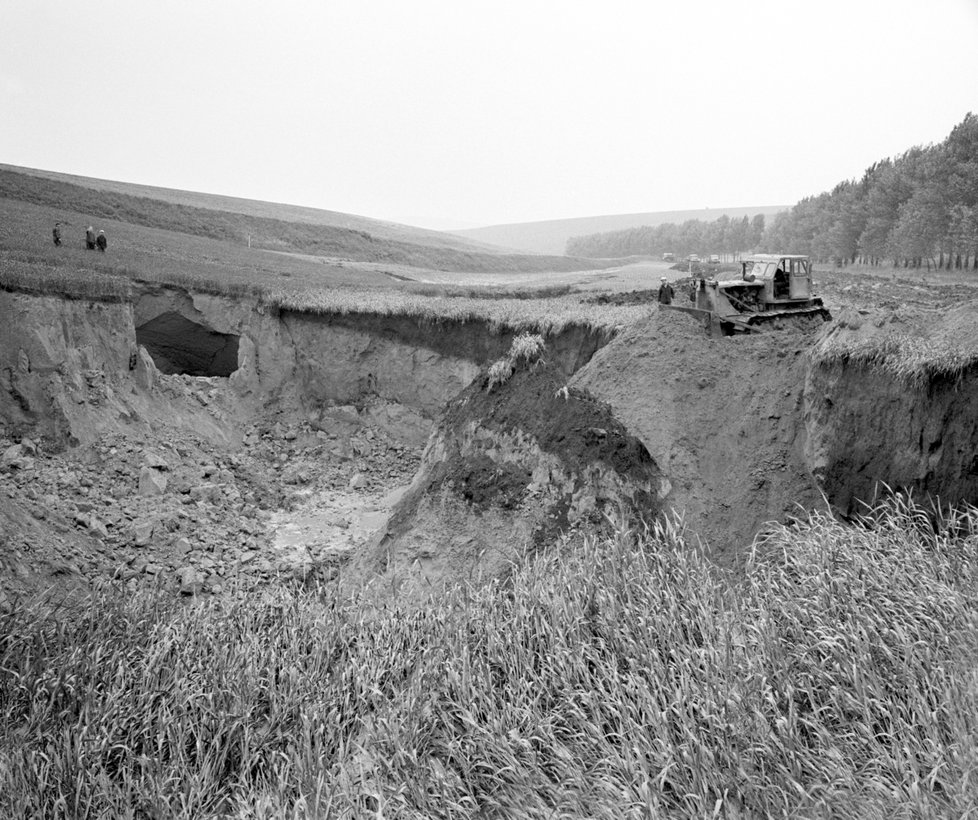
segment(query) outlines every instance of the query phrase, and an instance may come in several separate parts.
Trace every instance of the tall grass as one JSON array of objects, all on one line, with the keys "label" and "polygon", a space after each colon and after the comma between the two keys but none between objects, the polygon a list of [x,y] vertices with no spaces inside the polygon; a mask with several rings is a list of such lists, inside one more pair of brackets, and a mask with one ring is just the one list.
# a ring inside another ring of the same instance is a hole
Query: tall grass
[{"label": "tall grass", "polygon": [[505,384],[512,376],[518,367],[522,366],[526,367],[540,359],[545,347],[545,339],[538,334],[523,332],[515,337],[506,356],[494,362],[488,369],[488,379],[486,388],[489,393],[498,385]]},{"label": "tall grass", "polygon": [[571,325],[603,330],[613,331],[651,315],[651,305],[616,306],[585,303],[573,296],[534,299],[518,298],[429,297],[403,291],[340,289],[302,290],[290,291],[276,288],[267,295],[266,302],[281,309],[317,314],[404,316],[434,323],[449,321],[462,323],[471,322],[487,322],[492,329],[548,334],[558,333]]},{"label": "tall grass", "polygon": [[477,589],[462,588],[424,605],[394,599],[378,609],[297,590],[179,608],[154,595],[126,599],[106,592],[70,618],[46,616],[33,605],[15,609],[0,626],[0,813],[6,816],[85,817],[615,817],[959,817],[978,810],[976,646],[978,511],[968,509],[936,526],[913,506],[894,500],[852,529],[822,515],[776,531],[757,546],[741,582],[729,583],[668,524],[640,534],[621,528],[612,539],[586,539],[517,567],[508,579]]}]

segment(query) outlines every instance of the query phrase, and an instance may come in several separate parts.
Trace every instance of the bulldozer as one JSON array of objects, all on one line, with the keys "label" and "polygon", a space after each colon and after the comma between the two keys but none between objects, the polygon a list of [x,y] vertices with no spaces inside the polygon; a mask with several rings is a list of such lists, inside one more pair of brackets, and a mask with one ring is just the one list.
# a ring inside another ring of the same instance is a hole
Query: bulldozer
[{"label": "bulldozer", "polygon": [[747,257],[741,263],[740,278],[723,278],[718,277],[694,279],[694,288],[690,296],[693,306],[672,304],[663,306],[689,313],[704,319],[709,331],[726,335],[742,332],[758,332],[766,326],[801,325],[827,321],[832,318],[821,299],[814,294],[811,263],[808,256],[784,254],[760,254]]}]

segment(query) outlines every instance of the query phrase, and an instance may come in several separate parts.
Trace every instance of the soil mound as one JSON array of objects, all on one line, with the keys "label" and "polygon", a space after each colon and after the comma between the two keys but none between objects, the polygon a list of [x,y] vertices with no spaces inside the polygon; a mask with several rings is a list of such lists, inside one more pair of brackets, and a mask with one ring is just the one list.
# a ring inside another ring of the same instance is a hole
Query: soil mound
[{"label": "soil mound", "polygon": [[490,579],[505,573],[512,561],[582,525],[603,526],[609,516],[651,521],[659,514],[668,485],[646,447],[626,430],[608,405],[597,400],[582,388],[567,386],[565,377],[544,361],[521,365],[503,384],[495,384],[488,369],[448,405],[427,446],[419,472],[382,533],[354,565],[360,578],[382,575],[386,581],[406,589],[433,588],[449,581]]},{"label": "soil mound", "polygon": [[614,412],[641,441],[673,485],[665,501],[702,540],[719,563],[732,565],[767,521],[783,521],[801,511],[825,506],[804,458],[803,394],[811,336],[792,329],[753,335],[710,339],[697,321],[681,313],[659,309],[649,319],[629,327],[601,351],[571,381],[611,405]]}]

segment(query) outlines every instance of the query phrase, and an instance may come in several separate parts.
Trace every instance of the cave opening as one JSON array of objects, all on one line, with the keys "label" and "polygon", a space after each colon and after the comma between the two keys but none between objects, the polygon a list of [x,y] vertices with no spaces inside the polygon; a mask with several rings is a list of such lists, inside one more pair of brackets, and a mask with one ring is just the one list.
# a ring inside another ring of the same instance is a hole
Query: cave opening
[{"label": "cave opening", "polygon": [[158,370],[165,374],[183,374],[195,376],[228,376],[237,369],[239,336],[219,332],[190,320],[177,312],[166,312],[136,328],[136,341],[149,351]]}]

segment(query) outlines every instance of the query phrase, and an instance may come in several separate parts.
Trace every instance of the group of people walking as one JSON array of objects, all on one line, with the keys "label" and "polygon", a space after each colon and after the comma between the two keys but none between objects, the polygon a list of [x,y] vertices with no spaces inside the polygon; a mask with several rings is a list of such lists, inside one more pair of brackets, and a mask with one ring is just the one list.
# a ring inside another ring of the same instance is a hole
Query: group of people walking
[{"label": "group of people walking", "polygon": [[[85,244],[87,249],[92,250],[96,248],[103,253],[107,247],[107,240],[104,230],[99,230],[97,234],[92,226],[89,226],[85,233]],[[55,222],[52,233],[54,245],[59,247],[62,245],[61,222]]]}]

